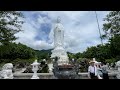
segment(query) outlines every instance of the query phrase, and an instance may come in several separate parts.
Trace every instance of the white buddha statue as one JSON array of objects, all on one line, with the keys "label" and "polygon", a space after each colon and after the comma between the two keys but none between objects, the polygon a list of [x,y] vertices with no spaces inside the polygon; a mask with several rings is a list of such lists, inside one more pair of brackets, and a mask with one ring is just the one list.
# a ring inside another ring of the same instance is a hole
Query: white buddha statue
[{"label": "white buddha statue", "polygon": [[58,47],[63,47],[64,43],[63,40],[64,42],[64,28],[62,24],[61,23],[60,17],[58,17],[57,20],[54,30],[54,44],[55,48]]},{"label": "white buddha statue", "polygon": [[66,52],[64,48],[64,28],[62,24],[61,25],[61,20],[59,16],[56,21],[56,23],[54,29],[54,50],[52,50],[52,54],[51,57],[57,57],[55,56],[60,57],[60,60],[58,60],[58,62],[61,61],[60,62],[64,61],[62,62],[68,62],[68,57]]}]

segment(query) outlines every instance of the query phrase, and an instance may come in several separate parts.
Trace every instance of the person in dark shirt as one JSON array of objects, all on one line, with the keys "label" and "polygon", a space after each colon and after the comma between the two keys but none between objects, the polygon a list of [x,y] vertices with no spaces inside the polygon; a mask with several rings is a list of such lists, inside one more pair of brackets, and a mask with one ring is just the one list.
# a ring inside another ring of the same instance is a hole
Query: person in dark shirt
[{"label": "person in dark shirt", "polygon": [[108,72],[108,68],[106,64],[107,63],[102,63],[101,66],[103,77],[103,79],[109,79]]}]

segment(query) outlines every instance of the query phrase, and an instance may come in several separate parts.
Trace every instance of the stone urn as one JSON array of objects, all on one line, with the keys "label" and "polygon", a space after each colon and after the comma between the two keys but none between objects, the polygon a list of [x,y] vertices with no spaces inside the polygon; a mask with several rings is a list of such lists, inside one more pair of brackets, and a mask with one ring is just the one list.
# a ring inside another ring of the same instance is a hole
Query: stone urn
[{"label": "stone urn", "polygon": [[78,79],[78,71],[79,71],[76,65],[72,64],[66,64],[58,65],[57,61],[56,63],[55,61],[53,64],[53,70],[54,76],[58,79]]}]

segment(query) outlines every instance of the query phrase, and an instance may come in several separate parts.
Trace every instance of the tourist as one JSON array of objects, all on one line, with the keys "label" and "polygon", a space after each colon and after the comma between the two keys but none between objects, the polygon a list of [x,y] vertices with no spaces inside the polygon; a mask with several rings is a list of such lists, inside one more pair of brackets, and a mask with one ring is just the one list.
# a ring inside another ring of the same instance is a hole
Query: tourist
[{"label": "tourist", "polygon": [[101,66],[103,77],[103,79],[109,79],[108,72],[108,68],[106,64],[107,63],[102,63]]},{"label": "tourist", "polygon": [[110,64],[109,63],[105,64],[107,65],[108,69],[110,69]]},{"label": "tourist", "polygon": [[97,68],[95,64],[95,61],[90,61],[89,64],[90,62],[90,66],[88,68],[88,75],[89,79],[101,79],[101,78],[98,73],[97,70]]}]

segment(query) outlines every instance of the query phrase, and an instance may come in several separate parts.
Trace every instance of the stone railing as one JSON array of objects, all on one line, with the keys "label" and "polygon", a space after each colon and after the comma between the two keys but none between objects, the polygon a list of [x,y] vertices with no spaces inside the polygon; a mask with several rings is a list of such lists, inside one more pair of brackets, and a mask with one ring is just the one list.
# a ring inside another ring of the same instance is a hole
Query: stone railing
[{"label": "stone railing", "polygon": [[[53,73],[37,73],[37,69],[38,70],[36,65],[37,64],[33,65],[33,70],[34,68],[33,72],[35,73],[12,73],[12,69],[13,67],[12,63],[8,63],[3,66],[1,71],[0,72],[0,79],[31,79],[34,75],[39,77],[34,79],[57,79],[55,78]],[[117,64],[118,70],[114,71],[115,72],[112,71],[111,73],[111,70],[109,74],[108,72],[109,78],[110,79],[120,79],[120,61],[118,61]],[[78,76],[79,79],[88,79],[88,73],[87,72],[85,73],[79,73]],[[101,74],[100,76],[102,76]]]},{"label": "stone railing", "polygon": [[[33,75],[33,73],[18,73],[20,74],[14,73],[14,75],[13,73],[14,79],[31,79],[31,78]],[[54,75],[52,74],[54,73],[37,73],[37,75],[39,78],[40,79],[55,79]]]},{"label": "stone railing", "polygon": [[[31,78],[33,74],[34,73],[25,73],[15,74],[14,72],[13,77],[14,75],[14,79],[31,79]],[[41,79],[56,79],[53,74],[54,73],[37,73],[37,74],[40,80]],[[81,79],[88,79],[88,74],[86,73],[79,73],[80,80]],[[116,77],[117,73],[109,73],[109,79],[118,79]],[[100,76],[101,76],[101,75],[100,74]]]}]

